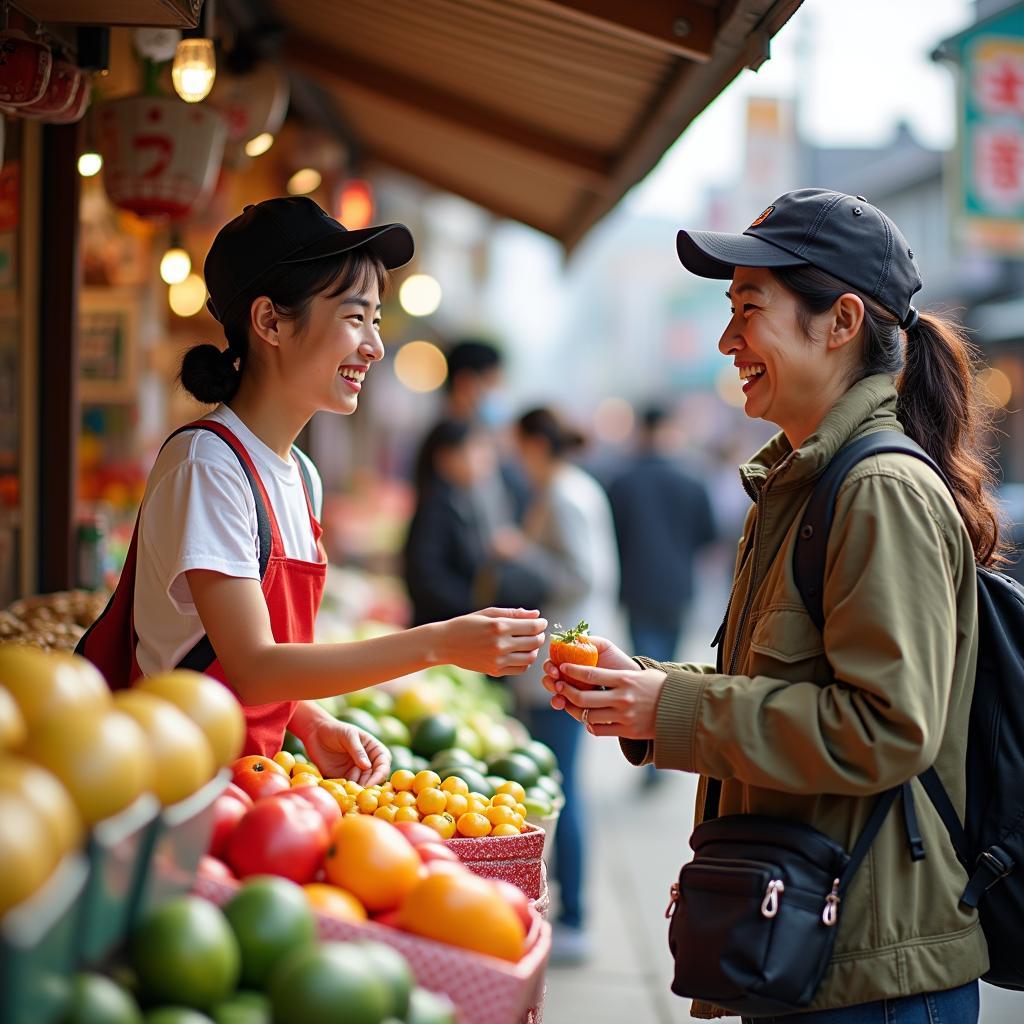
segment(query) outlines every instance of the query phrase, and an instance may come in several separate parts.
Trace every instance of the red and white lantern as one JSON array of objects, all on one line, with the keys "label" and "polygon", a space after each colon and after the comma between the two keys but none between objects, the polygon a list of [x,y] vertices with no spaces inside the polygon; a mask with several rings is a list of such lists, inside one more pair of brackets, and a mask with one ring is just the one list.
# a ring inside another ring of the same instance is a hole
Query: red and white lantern
[{"label": "red and white lantern", "polygon": [[75,104],[84,76],[77,66],[63,59],[57,59],[53,63],[48,85],[42,97],[34,102],[18,108],[17,113],[20,115],[50,120],[64,114]]},{"label": "red and white lantern", "polygon": [[50,49],[41,42],[31,39],[21,31],[0,31],[0,105],[19,108],[40,101],[47,91],[54,62]]},{"label": "red and white lantern", "polygon": [[245,74],[234,74],[223,70],[219,71],[208,102],[223,113],[227,127],[229,149],[240,154],[245,143],[263,133],[276,134],[280,129],[286,115],[289,99],[289,90],[286,77],[279,68],[268,62],[262,62]]},{"label": "red and white lantern", "polygon": [[79,70],[79,87],[69,108],[60,114],[46,119],[51,124],[69,124],[76,123],[82,119],[88,108],[91,97],[92,87],[92,79],[87,72]]},{"label": "red and white lantern", "polygon": [[145,218],[178,219],[202,207],[208,200],[215,186],[223,155],[226,131],[222,115],[207,104],[189,105],[174,97],[140,95],[113,101],[102,106],[97,116],[97,143],[104,162],[104,182],[107,193],[114,204]]}]

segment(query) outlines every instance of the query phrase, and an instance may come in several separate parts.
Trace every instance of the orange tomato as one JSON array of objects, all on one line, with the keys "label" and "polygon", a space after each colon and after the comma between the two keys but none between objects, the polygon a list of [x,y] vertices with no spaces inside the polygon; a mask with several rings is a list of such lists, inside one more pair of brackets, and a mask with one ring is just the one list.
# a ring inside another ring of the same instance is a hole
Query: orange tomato
[{"label": "orange tomato", "polygon": [[513,795],[505,793],[497,793],[491,800],[491,806],[507,806],[511,808],[514,808],[517,802]]},{"label": "orange tomato", "polygon": [[492,827],[490,822],[483,814],[472,812],[466,812],[459,817],[457,823],[457,829],[460,835],[473,838],[487,837],[491,832]]},{"label": "orange tomato", "polygon": [[435,772],[428,770],[423,770],[416,774],[413,781],[412,788],[417,795],[427,788],[439,788],[441,784],[440,776]]},{"label": "orange tomato", "polygon": [[388,910],[400,905],[417,884],[420,873],[420,860],[416,851],[400,832],[389,823],[370,816],[344,817],[334,827],[324,865],[328,881],[349,891],[372,913]]},{"label": "orange tomato", "polygon": [[446,792],[468,795],[469,791],[468,784],[462,779],[457,776],[452,775],[445,779],[441,784],[440,788]]},{"label": "orange tomato", "polygon": [[445,810],[448,796],[438,788],[425,788],[419,791],[416,802],[418,810],[425,815],[439,814]]},{"label": "orange tomato", "polygon": [[367,790],[364,790],[357,795],[355,799],[356,806],[360,813],[369,815],[374,813],[378,809],[379,803],[378,795]]},{"label": "orange tomato", "polygon": [[415,886],[401,905],[399,919],[401,926],[414,934],[511,961],[518,961],[523,956],[526,931],[518,915],[491,883],[468,872],[463,871],[456,873],[432,873]]},{"label": "orange tomato", "polygon": [[511,780],[500,783],[496,790],[496,794],[510,794],[514,796],[518,802],[522,802],[526,797],[525,789],[520,783]]},{"label": "orange tomato", "polygon": [[453,817],[447,813],[435,813],[425,815],[422,819],[422,823],[428,827],[433,829],[445,840],[450,839],[455,835],[456,827],[456,823]]},{"label": "orange tomato", "polygon": [[345,921],[360,923],[368,919],[367,911],[355,896],[349,892],[336,886],[324,883],[308,883],[303,886],[307,900],[314,910]]},{"label": "orange tomato", "polygon": [[468,812],[468,797],[462,793],[454,792],[447,793],[445,811],[453,816],[456,820],[464,813]]},{"label": "orange tomato", "polygon": [[512,808],[498,805],[490,807],[484,812],[485,816],[493,826],[512,823],[515,813]]},{"label": "orange tomato", "polygon": [[415,773],[405,769],[401,769],[395,771],[392,775],[390,781],[394,790],[399,791],[407,791],[412,789],[415,778]]},{"label": "orange tomato", "polygon": [[410,791],[401,791],[394,794],[393,802],[396,807],[403,808],[411,806],[415,806],[417,799],[416,795]]},{"label": "orange tomato", "polygon": [[514,823],[503,823],[494,826],[492,830],[491,835],[496,837],[516,835],[520,834],[520,830]]},{"label": "orange tomato", "polygon": [[419,812],[414,805],[404,805],[396,808],[395,816],[393,820],[396,822],[420,822],[420,816]]}]

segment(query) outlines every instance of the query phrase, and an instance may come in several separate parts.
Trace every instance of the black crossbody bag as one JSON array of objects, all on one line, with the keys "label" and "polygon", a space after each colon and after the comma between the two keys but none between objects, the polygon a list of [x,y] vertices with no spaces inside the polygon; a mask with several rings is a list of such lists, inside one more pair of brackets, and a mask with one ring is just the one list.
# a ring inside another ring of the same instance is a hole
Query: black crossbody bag
[{"label": "black crossbody bag", "polygon": [[[721,782],[709,778],[702,821],[689,838],[694,858],[682,867],[668,907],[670,950],[676,963],[672,991],[678,995],[699,999],[744,1016],[769,1016],[799,1011],[811,1004],[830,962],[848,887],[896,800],[901,797],[911,859],[924,858],[910,781],[881,793],[851,852],[815,828],[794,820],[747,814],[718,816]],[[841,452],[817,484],[801,526],[800,537],[807,541],[814,533],[809,521],[829,523],[838,488],[850,467],[863,456],[864,443],[858,443]],[[799,557],[806,565],[796,565],[798,582],[812,575],[813,557],[800,550]],[[723,624],[715,641],[719,672],[723,672]],[[809,588],[804,602],[821,599]],[[934,773],[931,768],[924,776],[925,784]],[[827,537],[814,538],[822,546]]]}]

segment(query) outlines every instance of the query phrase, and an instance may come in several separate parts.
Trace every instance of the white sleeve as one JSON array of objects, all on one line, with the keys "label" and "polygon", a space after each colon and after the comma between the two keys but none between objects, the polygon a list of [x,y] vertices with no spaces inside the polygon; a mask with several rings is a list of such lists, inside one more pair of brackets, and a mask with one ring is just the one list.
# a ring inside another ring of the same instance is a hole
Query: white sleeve
[{"label": "white sleeve", "polygon": [[215,463],[189,458],[162,478],[146,501],[139,540],[146,558],[152,558],[160,568],[160,577],[168,581],[166,593],[180,614],[196,614],[185,572],[194,569],[207,569],[235,577],[259,579],[258,541],[254,501],[248,484],[242,475]]}]

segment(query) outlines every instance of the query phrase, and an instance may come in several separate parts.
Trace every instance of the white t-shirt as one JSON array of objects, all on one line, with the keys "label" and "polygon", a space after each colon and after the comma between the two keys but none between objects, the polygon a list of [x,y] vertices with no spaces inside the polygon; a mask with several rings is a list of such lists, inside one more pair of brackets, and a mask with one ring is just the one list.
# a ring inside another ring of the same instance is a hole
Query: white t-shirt
[{"label": "white t-shirt", "polygon": [[[134,623],[138,635],[137,658],[144,675],[171,670],[204,634],[193,600],[185,572],[194,569],[208,569],[230,576],[259,580],[259,543],[256,507],[247,477],[230,445],[209,430],[195,430],[176,435],[162,450],[149,477],[141,509],[137,570],[134,598]],[[220,405],[205,418],[227,425],[247,450],[265,487],[279,525],[285,556],[306,561],[321,561],[309,519],[300,469],[292,459],[283,460],[251,431],[229,407]],[[319,520],[322,503],[322,482],[310,458],[300,453],[312,479],[312,507]]]}]

